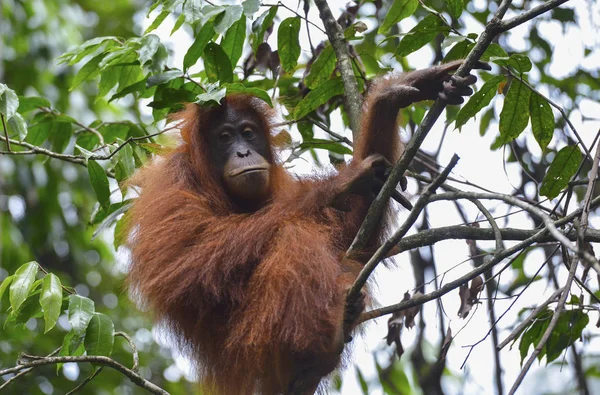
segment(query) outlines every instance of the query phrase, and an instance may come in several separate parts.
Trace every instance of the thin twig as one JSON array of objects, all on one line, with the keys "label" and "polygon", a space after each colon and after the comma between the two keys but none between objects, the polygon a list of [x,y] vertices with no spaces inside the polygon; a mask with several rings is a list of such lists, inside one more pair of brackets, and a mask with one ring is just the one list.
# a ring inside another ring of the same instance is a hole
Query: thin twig
[{"label": "thin twig", "polygon": [[[0,391],[8,386],[11,382],[15,381],[33,370],[33,367],[29,367],[31,368],[24,369],[17,373],[12,377],[4,382],[0,387]],[[62,348],[58,348],[53,351],[53,352],[49,354],[45,357],[31,356],[32,355],[27,356],[31,359],[37,359],[44,358],[56,355],[61,349]]]},{"label": "thin twig", "polygon": [[269,7],[280,6],[286,9],[300,18],[313,26],[323,33],[326,33],[325,30],[311,21],[307,18],[303,16],[293,9],[283,3],[283,2],[280,1],[276,4],[261,3],[261,7]]},{"label": "thin twig", "polygon": [[139,362],[139,357],[136,345],[132,339],[127,333],[118,331],[120,332],[115,332],[114,336],[119,336],[125,338],[129,345],[132,351],[133,361],[133,365],[131,369],[133,371],[137,373],[138,372]]},{"label": "thin twig", "polygon": [[[85,165],[85,158],[81,156],[64,154],[57,153],[41,147],[39,147],[29,143],[7,138],[3,136],[0,136],[0,141],[5,141],[8,145],[11,143],[16,145],[25,147],[30,149],[30,151],[24,151],[32,154],[40,154],[65,161],[81,165]],[[0,152],[0,153],[14,155],[20,155],[14,151],[12,152]]]},{"label": "thin twig", "polygon": [[[149,139],[155,137],[175,128],[176,127],[170,127],[155,133],[143,136],[134,137],[130,137],[116,147],[110,154],[104,155],[92,155],[87,158],[81,155],[61,154],[26,142],[22,142],[12,139],[7,140],[4,136],[0,136],[0,141],[3,141],[28,148],[28,151],[0,151],[0,154],[15,155],[39,154],[81,165],[86,166],[87,160],[107,160],[111,158],[126,145],[132,142]],[[99,147],[100,150],[109,146]]]},{"label": "thin twig", "polygon": [[92,374],[87,377],[79,384],[74,388],[65,395],[72,395],[81,389],[93,379],[103,370],[103,366],[102,366],[98,368],[92,373]]},{"label": "thin twig", "polygon": [[7,145],[7,149],[9,153],[12,151],[11,149],[9,135],[8,137],[8,132],[5,118],[3,114],[0,114],[0,117],[2,124],[4,132],[5,138],[4,138]]},{"label": "thin twig", "polygon": [[24,369],[17,373],[12,377],[7,380],[1,385],[0,386],[0,392],[13,382],[24,376],[33,370],[33,367],[29,367],[31,368]]},{"label": "thin twig", "polygon": [[118,371],[127,377],[136,385],[154,394],[161,395],[170,395],[167,391],[159,387],[153,383],[143,378],[142,376],[109,357],[101,356],[72,356],[50,357],[28,361],[19,361],[19,364],[11,368],[0,370],[0,376],[12,373],[17,373],[25,369],[41,366],[63,363],[83,363],[81,362],[93,363],[109,367]]},{"label": "thin twig", "polygon": [[533,8],[517,16],[502,22],[500,22],[498,27],[502,33],[513,28],[532,19],[565,3],[570,0],[552,0],[545,3],[539,6]]}]

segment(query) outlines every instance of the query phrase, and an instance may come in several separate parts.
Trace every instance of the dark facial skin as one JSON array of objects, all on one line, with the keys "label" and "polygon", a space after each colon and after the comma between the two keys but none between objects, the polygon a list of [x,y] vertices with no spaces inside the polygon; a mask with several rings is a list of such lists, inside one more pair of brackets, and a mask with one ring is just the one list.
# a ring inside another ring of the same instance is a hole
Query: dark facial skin
[{"label": "dark facial skin", "polygon": [[265,200],[269,195],[271,158],[268,141],[260,119],[255,112],[250,109],[241,110],[225,104],[219,112],[215,114],[211,122],[209,140],[210,150],[213,162],[222,178],[226,190],[232,199],[243,206],[255,207]]}]

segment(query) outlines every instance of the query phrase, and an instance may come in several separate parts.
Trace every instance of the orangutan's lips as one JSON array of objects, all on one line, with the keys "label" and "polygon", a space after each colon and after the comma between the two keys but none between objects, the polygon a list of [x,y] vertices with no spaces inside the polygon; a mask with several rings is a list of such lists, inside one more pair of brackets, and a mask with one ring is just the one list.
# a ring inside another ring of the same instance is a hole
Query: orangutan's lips
[{"label": "orangutan's lips", "polygon": [[268,167],[264,166],[248,166],[250,167],[241,168],[231,172],[227,175],[230,177],[236,177],[240,175],[245,174],[257,172],[263,172],[268,170]]}]

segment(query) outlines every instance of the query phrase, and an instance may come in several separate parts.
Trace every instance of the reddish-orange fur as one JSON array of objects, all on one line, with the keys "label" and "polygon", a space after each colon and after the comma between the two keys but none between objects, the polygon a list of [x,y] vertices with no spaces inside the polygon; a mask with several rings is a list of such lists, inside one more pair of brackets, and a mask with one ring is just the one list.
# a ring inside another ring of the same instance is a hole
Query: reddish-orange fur
[{"label": "reddish-orange fur", "polygon": [[[224,190],[218,170],[209,158],[208,125],[221,108],[204,109],[192,104],[176,116],[184,122],[181,130],[184,143],[171,153],[140,171],[132,181],[143,189],[129,213],[132,259],[129,281],[133,291],[175,335],[180,347],[196,361],[202,383],[208,392],[229,395],[254,393],[273,394],[292,392],[305,394],[314,390],[322,377],[330,373],[339,362],[342,342],[338,343],[344,307],[344,293],[356,274],[356,264],[350,261],[341,266],[341,258],[359,229],[371,200],[370,196],[345,196],[348,188],[369,163],[369,154],[380,154],[393,164],[402,152],[396,122],[398,110],[416,101],[435,99],[442,89],[452,103],[459,103],[470,89],[445,83],[462,62],[454,62],[381,80],[375,84],[367,98],[360,136],[355,145],[353,162],[334,176],[297,179],[276,163],[270,131],[273,111],[257,99],[246,96],[231,96],[226,99],[227,106],[259,115],[270,150],[266,159],[271,165],[269,198],[251,213],[236,205]],[[347,214],[329,207],[341,194],[353,210]],[[368,247],[376,247],[386,220]],[[462,81],[473,84],[475,77],[469,76]],[[490,68],[480,63],[479,68]]]},{"label": "reddish-orange fur", "polygon": [[[353,198],[356,209],[349,213],[341,213],[326,205],[340,190],[340,186],[353,174],[355,165],[371,151],[373,124],[367,124],[356,151],[362,153],[357,162],[329,177],[297,179],[274,162],[272,158],[270,199],[257,211],[248,213],[238,210],[227,196],[208,157],[205,128],[211,113],[219,109],[202,110],[198,105],[190,105],[176,117],[183,120],[182,135],[185,143],[163,158],[140,171],[132,182],[142,187],[142,193],[129,212],[132,258],[129,282],[134,292],[176,336],[179,346],[194,358],[205,389],[219,394],[280,393],[287,391],[302,369],[310,369],[323,356],[330,358],[332,343],[340,326],[344,303],[344,291],[353,280],[352,269],[341,267],[340,260],[362,222],[369,198]],[[227,97],[228,105],[256,111],[263,116],[265,133],[269,134],[273,112],[263,103],[245,96]],[[337,356],[317,369],[318,378],[327,375],[340,360]],[[392,153],[399,152],[399,139],[394,138],[384,146]],[[390,130],[377,130],[381,133],[390,135]],[[395,117],[391,126],[395,136]]]}]

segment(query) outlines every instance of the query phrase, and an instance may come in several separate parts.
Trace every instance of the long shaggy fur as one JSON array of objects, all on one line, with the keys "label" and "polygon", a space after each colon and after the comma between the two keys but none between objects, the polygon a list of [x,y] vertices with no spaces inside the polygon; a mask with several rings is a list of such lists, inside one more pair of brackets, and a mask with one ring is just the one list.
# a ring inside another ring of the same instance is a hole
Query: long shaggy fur
[{"label": "long shaggy fur", "polygon": [[[275,152],[271,152],[271,198],[261,209],[250,213],[237,210],[227,195],[210,161],[205,131],[211,117],[217,116],[219,108],[204,110],[195,105],[190,105],[176,116],[182,120],[183,144],[165,157],[141,170],[131,182],[143,188],[128,215],[131,236],[132,265],[128,280],[133,292],[149,304],[157,319],[171,330],[182,349],[194,359],[204,388],[210,392],[229,395],[254,393],[275,394],[286,392],[298,364],[312,361],[326,352],[339,327],[344,302],[343,292],[353,279],[354,269],[340,266],[341,258],[362,222],[368,201],[357,202],[357,209],[346,215],[324,206],[323,198],[334,193],[338,176],[299,180],[291,176],[280,166],[275,164]],[[265,133],[270,137],[271,109],[257,100],[244,96],[227,97],[227,104],[263,115]],[[368,137],[357,150],[362,155],[373,150],[363,145],[373,140]],[[394,138],[392,150],[400,149],[398,140]]]}]

